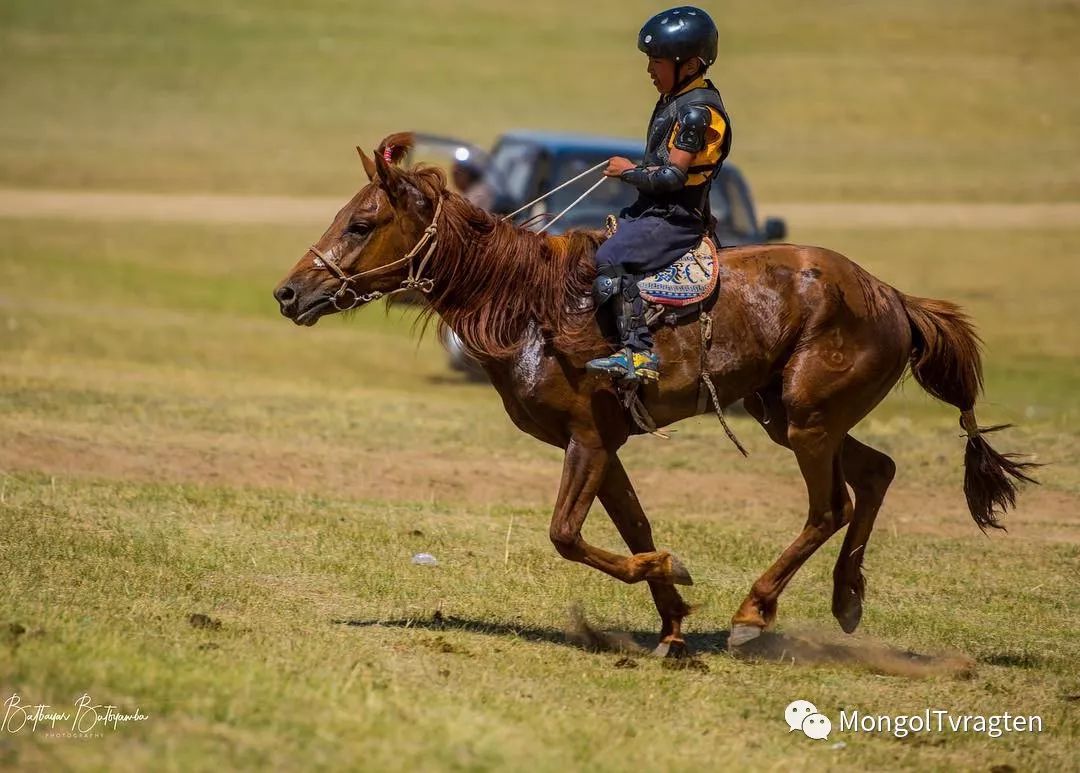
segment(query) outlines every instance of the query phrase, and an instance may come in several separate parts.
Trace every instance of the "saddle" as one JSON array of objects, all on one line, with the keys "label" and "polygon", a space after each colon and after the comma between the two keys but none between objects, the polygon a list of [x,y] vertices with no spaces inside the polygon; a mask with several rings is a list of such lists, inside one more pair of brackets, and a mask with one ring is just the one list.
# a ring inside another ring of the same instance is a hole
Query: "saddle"
[{"label": "saddle", "polygon": [[703,303],[713,295],[718,285],[718,251],[713,238],[706,234],[696,246],[672,264],[649,275],[638,282],[640,297],[650,305],[649,322],[650,326],[658,322],[672,325],[682,319],[699,313]]}]

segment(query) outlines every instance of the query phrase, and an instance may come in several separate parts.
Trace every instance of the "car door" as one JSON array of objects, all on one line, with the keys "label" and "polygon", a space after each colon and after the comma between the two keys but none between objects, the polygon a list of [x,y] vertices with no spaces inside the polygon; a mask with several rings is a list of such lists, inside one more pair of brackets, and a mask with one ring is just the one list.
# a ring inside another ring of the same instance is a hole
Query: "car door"
[{"label": "car door", "polygon": [[724,165],[713,182],[710,199],[711,212],[717,221],[716,234],[722,244],[732,245],[754,243],[761,239],[755,213],[748,187],[740,172],[734,166]]}]

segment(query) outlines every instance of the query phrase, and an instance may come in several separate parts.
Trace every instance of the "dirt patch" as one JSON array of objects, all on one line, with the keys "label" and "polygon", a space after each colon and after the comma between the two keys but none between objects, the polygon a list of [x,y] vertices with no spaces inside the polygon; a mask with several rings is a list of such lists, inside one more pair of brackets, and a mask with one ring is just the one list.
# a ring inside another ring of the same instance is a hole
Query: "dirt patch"
[{"label": "dirt patch", "polygon": [[[569,618],[565,633],[567,640],[586,650],[597,652],[610,652],[641,655],[646,654],[647,650],[637,644],[629,634],[614,632],[603,631],[590,624],[580,606],[574,605],[569,612]],[[628,661],[632,663],[630,659],[624,657],[620,662]],[[625,665],[623,667],[634,667]]]},{"label": "dirt patch", "polygon": [[[318,197],[258,196],[203,194],[124,193],[120,192],[0,189],[0,216],[24,218],[63,218],[100,221],[196,222],[238,224],[322,224],[340,205],[340,200]],[[783,214],[791,228],[813,228],[851,227],[920,228],[934,227],[1019,229],[1053,227],[1074,227],[1080,224],[1080,203],[946,203],[922,202],[844,203],[774,202],[764,208]]]},{"label": "dirt patch", "polygon": [[188,616],[188,623],[194,628],[199,629],[216,631],[221,629],[222,625],[221,621],[211,617],[203,613],[193,613]]},{"label": "dirt patch", "polygon": [[[318,493],[328,496],[387,501],[426,501],[485,506],[551,507],[560,477],[558,460],[453,455],[438,452],[396,451],[392,454],[326,446],[285,450],[253,441],[195,436],[155,444],[13,431],[0,448],[0,470],[110,479],[237,486]],[[630,470],[646,510],[658,521],[675,513],[684,518],[776,524],[778,513],[790,513],[791,535],[795,537],[805,506],[805,489],[792,461],[791,474],[765,473],[743,468],[707,476],[688,470],[636,468]],[[930,494],[919,484],[893,485],[876,527],[893,535],[918,534],[956,537],[977,536],[958,481],[954,491],[945,491],[934,503],[934,516],[926,514]],[[1011,539],[1080,543],[1080,503],[1074,495],[1030,486],[1022,493],[1022,509],[1006,519]]]},{"label": "dirt patch", "polygon": [[258,196],[240,196],[209,194],[130,193],[99,191],[67,191],[0,189],[0,216],[24,218],[47,218],[60,217],[80,220],[105,221],[192,222],[234,224],[325,224],[329,215],[340,207],[341,200],[318,197]]},{"label": "dirt patch", "polygon": [[937,676],[950,676],[958,678],[970,678],[974,673],[975,661],[960,653],[925,654],[899,649],[885,643],[861,636],[842,640],[833,635],[818,631],[766,632],[754,640],[742,645],[733,652],[734,656],[743,659],[801,666],[848,666],[867,670],[878,674],[911,678],[925,678]]},{"label": "dirt patch", "polygon": [[510,460],[450,459],[445,454],[399,451],[389,454],[325,446],[309,453],[227,442],[223,439],[147,444],[14,432],[0,449],[0,470],[157,482],[192,483],[292,490],[365,499],[483,503],[532,504],[550,499],[558,482],[558,468],[546,471],[543,464]]},{"label": "dirt patch", "polygon": [[1080,226],[1080,204],[1071,202],[1018,204],[1010,203],[960,203],[948,202],[820,203],[790,202],[770,204],[768,209],[782,214],[789,223],[799,228],[884,228],[1019,229]]}]

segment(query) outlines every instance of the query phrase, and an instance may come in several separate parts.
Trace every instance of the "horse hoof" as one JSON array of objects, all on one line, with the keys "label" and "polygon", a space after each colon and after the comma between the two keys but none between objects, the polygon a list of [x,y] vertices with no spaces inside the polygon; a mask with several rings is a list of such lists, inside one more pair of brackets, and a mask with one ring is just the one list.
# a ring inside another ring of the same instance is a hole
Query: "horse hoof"
[{"label": "horse hoof", "polygon": [[673,584],[690,586],[694,584],[689,572],[680,559],[674,554],[670,554],[670,580]]},{"label": "horse hoof", "polygon": [[862,603],[856,599],[845,607],[833,610],[833,614],[843,631],[848,634],[853,634],[861,622],[862,612]]},{"label": "horse hoof", "polygon": [[759,637],[763,630],[758,626],[743,624],[733,624],[728,639],[728,645],[729,649],[738,647],[747,643]]},{"label": "horse hoof", "polygon": [[845,634],[853,634],[863,618],[863,600],[851,588],[847,588],[847,595],[842,595],[833,601],[833,615]]},{"label": "horse hoof", "polygon": [[662,641],[653,651],[653,655],[660,658],[677,659],[682,659],[688,657],[688,650],[684,641],[680,640],[670,640],[668,641]]}]

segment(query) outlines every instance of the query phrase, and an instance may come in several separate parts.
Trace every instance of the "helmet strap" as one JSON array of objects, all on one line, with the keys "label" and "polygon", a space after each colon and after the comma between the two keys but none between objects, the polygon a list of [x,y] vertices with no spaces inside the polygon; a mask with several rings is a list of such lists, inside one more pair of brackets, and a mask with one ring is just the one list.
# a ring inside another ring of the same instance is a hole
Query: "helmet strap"
[{"label": "helmet strap", "polygon": [[697,77],[701,73],[696,73],[692,75],[680,77],[680,73],[684,64],[693,60],[688,60],[685,62],[675,62],[675,82],[671,94],[673,96],[677,94]]}]

